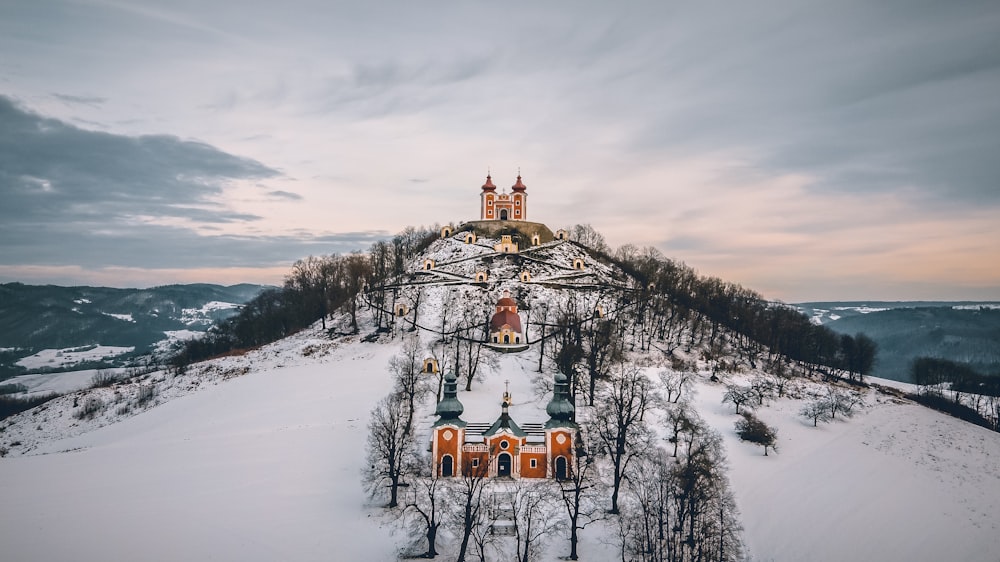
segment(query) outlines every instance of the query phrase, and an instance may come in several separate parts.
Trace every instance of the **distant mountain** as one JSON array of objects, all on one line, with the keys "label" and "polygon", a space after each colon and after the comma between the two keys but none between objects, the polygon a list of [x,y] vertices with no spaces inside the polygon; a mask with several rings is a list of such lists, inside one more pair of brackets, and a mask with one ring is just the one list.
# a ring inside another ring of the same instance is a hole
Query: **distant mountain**
[{"label": "distant mountain", "polygon": [[1000,374],[1000,302],[940,302],[914,301],[910,302],[818,302],[793,305],[816,323],[825,325],[838,332],[848,334],[865,333],[879,344],[877,363],[873,375],[896,380],[909,380],[909,365],[915,357],[925,356],[941,358],[966,363],[983,374]]},{"label": "distant mountain", "polygon": [[0,378],[28,371],[61,370],[82,366],[121,365],[130,358],[164,347],[171,341],[191,336],[208,328],[213,322],[230,316],[262,290],[263,286],[247,284],[224,286],[207,284],[169,285],[147,289],[121,289],[102,287],[85,287],[38,286],[11,283],[0,285]]}]

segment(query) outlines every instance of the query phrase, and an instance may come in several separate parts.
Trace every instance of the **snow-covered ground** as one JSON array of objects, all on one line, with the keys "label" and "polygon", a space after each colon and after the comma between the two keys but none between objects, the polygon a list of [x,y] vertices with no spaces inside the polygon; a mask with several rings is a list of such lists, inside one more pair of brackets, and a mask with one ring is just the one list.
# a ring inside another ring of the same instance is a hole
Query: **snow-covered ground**
[{"label": "snow-covered ground", "polygon": [[133,323],[135,322],[133,315],[131,313],[125,314],[112,313],[102,312],[104,315],[128,322]]},{"label": "snow-covered ground", "polygon": [[96,345],[77,348],[55,349],[46,349],[27,357],[23,358],[16,362],[17,365],[30,369],[48,368],[57,369],[69,365],[75,365],[83,362],[96,361],[132,352],[135,348],[129,347]]},{"label": "snow-covered ground", "polygon": [[[303,362],[301,338],[270,349],[252,358],[258,364],[253,372],[164,403],[141,414],[84,434],[42,442],[27,456],[0,459],[0,542],[6,560],[392,560],[396,549],[370,508],[359,485],[368,412],[374,403],[390,389],[384,370],[397,345],[357,344],[311,352]],[[49,410],[33,416],[39,425],[54,413]],[[64,433],[71,434],[74,428],[67,422]],[[232,358],[224,364],[241,363],[240,358]]]},{"label": "snow-covered ground", "polygon": [[870,392],[865,409],[852,418],[816,426],[798,414],[803,400],[780,399],[757,411],[758,418],[777,428],[779,453],[764,457],[761,446],[740,442],[732,427],[737,419],[730,404],[722,405],[723,387],[701,385],[696,404],[701,415],[724,436],[730,464],[730,477],[741,511],[748,549],[756,560],[794,561],[895,560],[903,561],[924,560],[979,561],[1000,559],[1000,435],[892,396]]},{"label": "snow-covered ground", "polygon": [[212,323],[211,314],[216,311],[240,308],[243,305],[219,301],[211,301],[199,308],[186,308],[182,309],[181,321],[188,325],[199,324],[204,324],[208,325]]},{"label": "snow-covered ground", "polygon": [[[257,350],[196,365],[181,376],[158,372],[117,386],[86,391],[106,405],[92,420],[75,417],[86,396],[65,396],[0,423],[0,446],[9,449],[0,462],[0,543],[4,560],[394,560],[407,538],[361,490],[369,410],[391,389],[388,361],[401,350],[401,339],[366,344],[354,336],[330,340],[316,327]],[[1000,560],[1000,435],[871,389],[854,417],[816,426],[799,415],[806,399],[780,398],[757,410],[758,417],[778,429],[778,452],[765,457],[761,447],[738,441],[732,404],[722,404],[723,384],[709,383],[704,363],[699,364],[702,374],[691,399],[700,416],[722,434],[749,555],[756,561],[938,560],[959,561]],[[512,418],[519,423],[542,422],[547,395],[535,387],[538,346],[520,354],[496,355],[470,392],[459,391],[468,422],[492,422],[499,414],[501,396],[507,384],[513,396]],[[443,273],[422,275],[420,289],[406,288],[401,297],[419,299],[422,325],[436,326],[442,313],[456,314],[444,299],[455,276],[468,276],[478,267],[446,240],[430,249]],[[582,560],[616,560],[615,534],[609,526],[594,525],[581,532]],[[507,279],[498,285],[460,287],[467,299],[496,299],[501,288],[516,289],[519,266],[498,259],[490,275]],[[549,251],[560,267],[533,262],[534,276],[557,276],[574,249],[566,244]],[[563,531],[552,536],[541,560],[554,562],[569,552]],[[559,290],[531,285],[530,300],[561,307]],[[133,401],[144,386],[155,386],[155,396],[146,404]],[[424,434],[434,419],[427,404],[417,422]],[[804,395],[820,383],[796,380],[794,394]],[[430,336],[418,330],[423,347],[431,343]],[[372,333],[362,312],[362,335]]]},{"label": "snow-covered ground", "polygon": [[[164,391],[162,405],[93,431],[82,431],[85,422],[55,415],[56,404],[7,431],[32,431],[35,423],[63,428],[33,445],[27,455],[0,459],[0,497],[4,498],[0,530],[6,558],[19,560],[190,559],[392,560],[401,540],[368,504],[360,484],[367,417],[372,405],[390,389],[387,362],[400,349],[399,340],[386,344],[358,343],[355,338],[337,345],[308,332],[245,356],[220,359],[209,372],[248,373],[228,379],[220,375],[196,387],[179,382],[177,398]],[[1000,557],[1000,435],[873,391],[865,408],[855,417],[815,427],[797,414],[804,401],[782,398],[757,411],[762,419],[779,429],[779,453],[763,457],[761,447],[740,442],[734,434],[732,405],[720,403],[724,386],[701,381],[693,402],[704,419],[723,434],[749,552],[757,560],[993,560]],[[510,412],[516,421],[533,422],[544,417],[544,401],[530,385],[538,356],[532,352],[503,356],[470,393],[460,391],[469,421],[492,421],[499,413],[499,400],[508,379],[515,403]],[[583,531],[584,546],[610,557],[612,536],[596,527]],[[546,560],[565,555],[565,537],[553,537]]]},{"label": "snow-covered ground", "polygon": [[[21,375],[4,381],[4,384],[17,384],[22,385],[27,389],[24,394],[45,394],[49,393],[64,394],[74,392],[89,387],[98,371],[93,369],[53,373]],[[114,368],[101,370],[120,376],[126,370],[122,368]]]}]

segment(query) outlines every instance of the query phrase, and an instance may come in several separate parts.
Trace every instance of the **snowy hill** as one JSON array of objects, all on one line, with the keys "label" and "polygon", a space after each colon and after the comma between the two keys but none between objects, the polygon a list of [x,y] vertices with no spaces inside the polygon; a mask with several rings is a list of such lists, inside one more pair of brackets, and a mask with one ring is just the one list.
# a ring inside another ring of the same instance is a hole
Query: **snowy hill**
[{"label": "snowy hill", "polygon": [[134,356],[165,349],[170,343],[202,333],[214,322],[232,315],[245,303],[262,290],[262,286],[245,284],[226,287],[206,284],[172,285],[143,289],[123,289],[100,287],[37,286],[10,283],[0,285],[0,378],[28,372],[64,371],[69,369],[120,366]]},{"label": "snowy hill", "polygon": [[864,333],[878,344],[879,352],[874,374],[879,377],[909,381],[911,363],[918,357],[934,357],[966,364],[985,376],[1000,373],[1000,302],[910,302],[888,303],[808,303],[794,306],[810,316],[815,323],[820,323],[839,333],[849,334]]},{"label": "snowy hill", "polygon": [[[404,337],[418,338],[422,349],[432,354],[441,345],[434,330],[468,313],[482,320],[504,288],[516,295],[530,340],[537,338],[541,311],[575,307],[585,311],[618,305],[609,287],[629,285],[628,277],[573,243],[557,242],[517,255],[497,255],[488,239],[471,246],[452,238],[438,241],[411,263],[406,277],[394,280],[395,298],[415,307],[377,338],[372,313],[362,308],[360,335],[330,337],[317,326],[258,350],[193,365],[183,374],[155,372],[133,380],[65,396],[0,423],[0,498],[0,540],[5,558],[15,560],[197,559],[286,560],[392,560],[411,540],[361,489],[369,411],[393,387],[388,364],[402,350]],[[694,347],[677,351],[695,382],[685,396],[705,422],[721,434],[749,556],[758,561],[927,560],[995,560],[1000,558],[1000,435],[959,421],[873,388],[864,390],[853,417],[815,426],[798,413],[813,396],[828,392],[828,384],[814,379],[792,379],[785,395],[757,409],[758,416],[778,430],[778,452],[765,457],[760,447],[737,439],[733,406],[722,402],[727,384],[745,383],[764,371],[746,365],[720,372],[717,360]],[[517,355],[491,352],[471,390],[458,392],[470,422],[495,420],[500,396],[507,389],[513,394],[512,418],[527,423],[542,421],[552,369],[538,373],[539,345]],[[582,560],[620,560],[615,524],[611,518],[582,530],[580,550]],[[671,365],[656,348],[628,356],[653,380]],[[552,562],[567,554],[567,533],[559,530],[551,535],[539,559]],[[434,418],[432,400],[419,409],[418,426],[422,441]],[[453,560],[454,536],[444,536],[441,560]],[[92,398],[101,404],[89,415],[80,415]],[[336,318],[334,333],[347,328],[346,316]],[[486,282],[474,281],[478,271],[488,271]],[[586,260],[583,271],[572,266],[575,259]],[[581,420],[593,413],[581,407]]]}]

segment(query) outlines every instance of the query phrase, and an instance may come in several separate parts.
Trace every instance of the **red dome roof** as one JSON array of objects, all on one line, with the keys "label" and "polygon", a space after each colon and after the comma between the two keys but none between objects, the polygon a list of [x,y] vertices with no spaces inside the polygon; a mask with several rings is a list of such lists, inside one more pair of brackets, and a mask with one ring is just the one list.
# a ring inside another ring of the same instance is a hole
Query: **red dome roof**
[{"label": "red dome roof", "polygon": [[522,183],[521,177],[519,174],[517,177],[516,183],[512,186],[512,190],[522,192],[526,190],[526,186]]},{"label": "red dome roof", "polygon": [[488,173],[487,177],[486,182],[482,187],[483,191],[487,190],[492,191],[496,189],[496,187],[493,183],[491,179],[491,177]]},{"label": "red dome roof", "polygon": [[495,314],[494,314],[490,322],[491,332],[496,332],[503,328],[504,325],[509,325],[511,330],[518,333],[522,333],[520,318],[517,313],[506,310]]},{"label": "red dome roof", "polygon": [[516,308],[517,304],[512,298],[508,297],[503,297],[497,301],[496,307],[505,307],[510,306]]}]

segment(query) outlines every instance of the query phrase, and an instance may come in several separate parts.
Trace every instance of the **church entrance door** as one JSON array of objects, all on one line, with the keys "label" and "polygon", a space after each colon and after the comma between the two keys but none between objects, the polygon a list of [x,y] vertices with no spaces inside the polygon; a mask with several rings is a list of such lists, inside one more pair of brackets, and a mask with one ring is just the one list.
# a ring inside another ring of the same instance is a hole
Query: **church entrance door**
[{"label": "church entrance door", "polygon": [[508,210],[504,209],[503,208],[500,212],[500,220],[508,220]]},{"label": "church entrance door", "polygon": [[555,465],[555,478],[558,480],[563,480],[567,479],[567,462],[565,457],[560,456],[556,458]]},{"label": "church entrance door", "polygon": [[498,457],[498,463],[497,476],[501,477],[506,476],[510,476],[512,468],[512,460],[511,456],[507,453],[501,453]]}]

